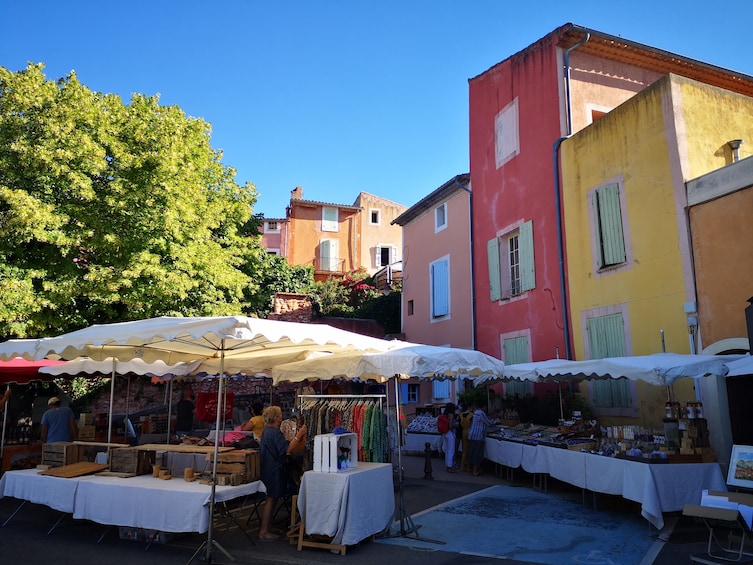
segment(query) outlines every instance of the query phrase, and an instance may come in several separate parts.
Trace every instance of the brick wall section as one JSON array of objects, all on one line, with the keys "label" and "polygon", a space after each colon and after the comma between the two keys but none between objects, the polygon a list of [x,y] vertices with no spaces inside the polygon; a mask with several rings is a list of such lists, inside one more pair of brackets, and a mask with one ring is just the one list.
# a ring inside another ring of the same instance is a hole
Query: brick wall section
[{"label": "brick wall section", "polygon": [[312,302],[308,295],[292,293],[275,293],[273,300],[273,312],[268,315],[268,319],[275,320],[307,323],[311,321],[312,313]]}]

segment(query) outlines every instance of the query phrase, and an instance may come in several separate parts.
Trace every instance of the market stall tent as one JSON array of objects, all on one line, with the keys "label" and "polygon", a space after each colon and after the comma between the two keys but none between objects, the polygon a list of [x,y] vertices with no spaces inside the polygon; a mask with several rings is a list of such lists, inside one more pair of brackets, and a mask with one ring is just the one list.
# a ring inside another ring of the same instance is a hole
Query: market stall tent
[{"label": "market stall tent", "polygon": [[17,357],[6,361],[0,361],[0,385],[5,385],[10,383],[23,384],[27,384],[33,381],[53,380],[54,376],[45,374],[42,370],[48,367],[65,365],[66,361],[48,359],[36,360],[28,360],[21,357]]},{"label": "market stall tent", "polygon": [[[56,337],[38,339],[34,348],[30,347],[26,339],[22,344],[0,343],[0,358],[19,356],[37,360],[53,356],[69,359],[84,356],[100,361],[109,357],[122,361],[139,358],[147,362],[162,361],[170,365],[200,360],[204,364],[217,367],[213,372],[201,366],[197,371],[218,373],[218,406],[223,398],[223,384],[228,370],[225,364],[242,363],[247,372],[271,372],[272,367],[284,360],[298,360],[309,351],[387,350],[389,342],[323,325],[265,320],[240,316],[220,317],[163,317],[111,324],[96,325]],[[202,552],[204,560],[211,562],[213,549],[220,545],[213,538],[212,518],[214,514],[218,453],[218,443],[215,443],[212,489],[209,502],[210,518],[207,541],[197,550],[197,555]],[[220,429],[221,410],[217,410],[216,429]]]}]

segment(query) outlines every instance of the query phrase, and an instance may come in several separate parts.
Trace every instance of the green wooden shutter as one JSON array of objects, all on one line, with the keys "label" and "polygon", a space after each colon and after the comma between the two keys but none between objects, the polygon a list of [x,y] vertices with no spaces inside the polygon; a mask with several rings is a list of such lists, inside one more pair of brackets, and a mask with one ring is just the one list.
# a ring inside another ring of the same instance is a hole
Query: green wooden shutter
[{"label": "green wooden shutter", "polygon": [[521,291],[526,291],[535,288],[535,276],[534,255],[533,236],[532,221],[528,221],[521,225],[519,229],[519,251],[520,265]]},{"label": "green wooden shutter", "polygon": [[[587,329],[590,348],[591,358],[596,359],[608,357],[621,357],[626,355],[625,347],[624,326],[622,314],[618,313],[610,315],[587,319]],[[628,379],[609,379],[607,380],[597,380],[592,383],[593,401],[595,406],[612,407],[629,407],[633,404]]]},{"label": "green wooden shutter", "polygon": [[487,242],[488,271],[490,286],[490,301],[499,301],[501,298],[501,278],[500,267],[499,244],[499,239],[495,237]]},{"label": "green wooden shutter", "polygon": [[597,236],[600,253],[599,262],[599,267],[614,265],[626,262],[626,258],[619,192],[619,185],[611,184],[597,190],[593,193]]}]

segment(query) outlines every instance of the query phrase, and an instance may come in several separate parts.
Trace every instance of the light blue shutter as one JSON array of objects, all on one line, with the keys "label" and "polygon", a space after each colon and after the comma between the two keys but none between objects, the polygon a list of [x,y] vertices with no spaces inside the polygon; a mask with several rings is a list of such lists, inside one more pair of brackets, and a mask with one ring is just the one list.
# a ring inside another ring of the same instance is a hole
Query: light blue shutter
[{"label": "light blue shutter", "polygon": [[331,242],[328,240],[323,240],[320,244],[320,270],[330,270],[331,256]]},{"label": "light blue shutter", "polygon": [[449,315],[449,300],[448,291],[449,281],[448,264],[447,260],[442,260],[431,264],[432,286],[432,317],[439,317]]},{"label": "light blue shutter", "polygon": [[526,291],[535,288],[535,276],[534,255],[533,236],[532,221],[528,221],[521,225],[519,229],[519,253],[520,265],[521,291]]},{"label": "light blue shutter", "polygon": [[338,209],[334,207],[322,207],[322,231],[327,231],[334,232],[338,231]]},{"label": "light blue shutter", "polygon": [[407,404],[408,402],[408,384],[400,384],[400,404]]},{"label": "light blue shutter", "polygon": [[487,242],[488,271],[490,286],[490,301],[499,301],[501,298],[501,277],[500,268],[499,245],[499,239],[495,237]]},{"label": "light blue shutter", "polygon": [[450,382],[447,380],[442,381],[434,380],[432,381],[433,389],[433,395],[434,399],[441,399],[450,398]]},{"label": "light blue shutter", "polygon": [[619,185],[611,184],[597,190],[593,193],[597,235],[600,252],[598,266],[601,267],[620,264],[626,262],[626,256],[619,193]]}]

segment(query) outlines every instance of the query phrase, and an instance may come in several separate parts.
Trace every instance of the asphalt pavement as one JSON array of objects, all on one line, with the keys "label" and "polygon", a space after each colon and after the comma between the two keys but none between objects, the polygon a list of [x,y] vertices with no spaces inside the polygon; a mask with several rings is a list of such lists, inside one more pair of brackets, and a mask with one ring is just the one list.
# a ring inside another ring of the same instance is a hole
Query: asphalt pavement
[{"label": "asphalt pavement", "polygon": [[[57,565],[105,564],[110,565],[194,563],[321,564],[352,562],[367,565],[390,563],[411,564],[453,565],[499,563],[500,559],[471,556],[443,551],[441,544],[426,551],[373,542],[368,539],[348,548],[345,557],[320,548],[303,548],[301,552],[284,538],[272,543],[251,543],[258,535],[258,521],[253,518],[247,526],[250,506],[246,506],[237,517],[237,525],[221,516],[216,518],[211,551],[206,548],[207,534],[185,534],[165,543],[148,543],[120,539],[119,529],[66,517],[50,532],[61,514],[45,506],[26,503],[0,531],[0,562],[7,565],[40,562],[53,562]],[[511,474],[501,473],[491,463],[478,478],[466,472],[447,473],[440,458],[432,458],[431,480],[425,478],[425,461],[423,456],[401,456],[403,471],[402,505],[396,488],[397,507],[405,509],[402,514],[404,530],[416,525],[417,530],[409,535],[421,536],[420,518],[414,521],[410,516],[424,510],[497,484],[515,484],[525,488],[534,488],[533,477],[518,469]],[[647,521],[646,534],[656,540],[641,565],[688,565],[692,554],[705,554],[708,533],[704,526],[676,513],[665,515],[666,526],[662,532],[652,529]],[[614,496],[598,495],[596,507],[585,508],[597,521],[600,513],[633,511],[640,515],[639,505]],[[581,490],[549,478],[548,491],[585,501]],[[7,497],[0,499],[0,523],[6,522],[21,502]],[[284,534],[289,523],[289,515],[283,510],[277,514],[277,529]],[[505,559],[506,565],[535,565],[531,563]],[[400,527],[392,529],[393,536],[402,534]],[[619,563],[617,555],[611,563]]]}]

